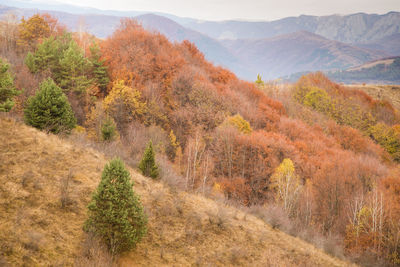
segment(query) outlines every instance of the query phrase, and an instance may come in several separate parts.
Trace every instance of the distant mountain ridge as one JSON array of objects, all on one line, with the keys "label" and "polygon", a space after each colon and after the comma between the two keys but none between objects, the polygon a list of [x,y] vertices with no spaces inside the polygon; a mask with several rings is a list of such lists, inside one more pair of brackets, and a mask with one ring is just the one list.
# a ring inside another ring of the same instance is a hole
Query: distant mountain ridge
[{"label": "distant mountain ridge", "polygon": [[400,57],[392,57],[369,62],[368,62],[359,66],[347,69],[342,71],[328,72],[328,76],[334,80],[338,82],[348,83],[361,83],[384,84],[400,84]]},{"label": "distant mountain ridge", "polygon": [[[346,16],[333,15],[320,17],[312,16],[303,16],[286,18],[269,22],[226,21],[221,22],[203,21],[187,18],[182,18],[167,14],[145,14],[135,11],[111,11],[88,8],[82,8],[70,5],[58,4],[50,5],[12,0],[4,0],[6,4],[17,6],[26,6],[31,8],[21,8],[0,6],[0,15],[9,12],[15,13],[19,17],[28,17],[39,12],[47,12],[56,17],[71,30],[77,31],[80,23],[84,22],[86,31],[101,38],[109,36],[118,26],[122,17],[135,17],[147,30],[158,31],[172,41],[190,40],[205,54],[206,58],[214,63],[230,69],[243,79],[253,80],[259,72],[265,79],[271,79],[299,72],[321,70],[339,70],[357,66],[367,62],[390,56],[400,55],[400,12],[392,12],[382,15],[360,13]],[[71,13],[51,10],[53,8],[57,10],[63,9]]]},{"label": "distant mountain ridge", "polygon": [[222,42],[228,47],[232,53],[253,70],[258,70],[261,75],[267,79],[271,79],[300,71],[310,71],[336,69],[344,69],[353,66],[359,65],[367,61],[375,60],[381,58],[385,53],[378,52],[362,48],[354,47],[350,45],[335,41],[329,40],[319,35],[304,31],[300,31],[294,33],[277,36],[271,38],[261,39],[227,40]]},{"label": "distant mountain ridge", "polygon": [[206,21],[189,21],[183,24],[185,26],[218,39],[253,39],[268,38],[279,35],[291,33],[299,31],[306,31],[317,34],[329,39],[347,43],[365,43],[377,40],[400,32],[400,12],[390,12],[383,15],[359,13],[343,16],[338,15],[322,16],[314,16],[302,15],[298,17],[290,17],[272,21],[249,22],[243,21],[224,21],[220,22]]},{"label": "distant mountain ridge", "polygon": [[208,21],[191,18],[185,18],[161,12],[141,11],[128,11],[104,10],[88,7],[79,7],[54,1],[54,4],[40,3],[32,1],[10,0],[2,0],[2,5],[21,8],[66,12],[71,14],[98,15],[103,15],[121,17],[133,17],[150,13],[162,16],[171,19],[185,27],[197,31],[215,39],[257,39],[268,38],[279,35],[301,31],[306,31],[317,34],[329,39],[347,43],[369,43],[393,35],[400,33],[400,12],[392,11],[382,15],[374,14],[358,13],[347,15],[339,15],[317,16],[303,15],[296,17],[291,17],[270,21],[239,21],[235,20],[219,21]]},{"label": "distant mountain ridge", "polygon": [[388,55],[382,52],[377,52],[367,49],[355,47],[335,41],[329,40],[319,35],[304,31],[262,39],[227,40],[223,41],[219,41],[200,33],[184,27],[167,18],[152,14],[141,15],[135,18],[148,30],[155,30],[165,35],[172,41],[179,41],[188,40],[196,44],[208,59],[212,59],[213,62],[229,68],[240,76],[249,79],[253,79],[259,72],[266,79],[272,79],[283,75],[287,75],[300,70],[316,70],[343,69],[352,66],[356,66],[368,61],[375,60]]},{"label": "distant mountain ridge", "polygon": [[366,48],[371,49],[384,51],[390,54],[395,56],[400,55],[400,33],[396,33],[396,34],[391,35],[383,37],[383,38],[366,43],[364,43],[354,44],[357,46]]},{"label": "distant mountain ridge", "polygon": [[[379,84],[400,85],[400,56],[396,57],[390,57],[367,62],[363,64],[345,69],[332,71],[332,70],[324,72],[329,78],[338,83],[353,84]],[[310,71],[301,72],[293,73],[290,75],[281,77],[281,79],[287,82],[294,82],[300,78],[300,76],[310,73]],[[400,101],[396,101],[396,105],[399,106],[400,105]],[[393,88],[393,90],[398,90],[399,86]],[[398,95],[396,91],[396,97]]]},{"label": "distant mountain ridge", "polygon": [[221,65],[228,65],[236,69],[240,69],[240,63],[236,57],[226,48],[225,48],[221,42],[201,33],[184,27],[172,20],[165,17],[153,14],[147,14],[134,17],[145,29],[152,31],[156,31],[166,36],[171,41],[181,42],[185,40],[188,40],[196,44],[197,47],[205,54],[206,58],[212,59],[214,63]]}]

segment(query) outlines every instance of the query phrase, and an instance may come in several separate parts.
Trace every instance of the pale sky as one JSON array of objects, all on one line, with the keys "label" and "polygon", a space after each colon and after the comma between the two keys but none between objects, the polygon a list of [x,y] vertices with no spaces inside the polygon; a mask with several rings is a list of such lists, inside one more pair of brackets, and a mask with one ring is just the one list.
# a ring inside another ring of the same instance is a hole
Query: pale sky
[{"label": "pale sky", "polygon": [[169,13],[177,16],[211,20],[241,19],[254,20],[272,20],[290,16],[298,16],[303,14],[310,15],[324,15],[339,14],[343,15],[361,12],[383,14],[392,11],[400,11],[400,0],[196,0],[111,0],[57,0],[60,2],[109,10],[117,10],[154,11]]}]

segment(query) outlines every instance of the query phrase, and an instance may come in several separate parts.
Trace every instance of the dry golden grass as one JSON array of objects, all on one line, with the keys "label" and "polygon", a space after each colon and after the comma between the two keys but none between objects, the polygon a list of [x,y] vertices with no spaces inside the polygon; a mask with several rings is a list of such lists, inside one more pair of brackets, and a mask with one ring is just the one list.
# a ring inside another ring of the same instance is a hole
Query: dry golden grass
[{"label": "dry golden grass", "polygon": [[[12,266],[90,266],[85,260],[79,260],[88,245],[82,226],[86,217],[86,207],[92,192],[98,184],[106,158],[100,153],[90,149],[79,147],[55,136],[46,134],[6,118],[0,118],[0,265],[8,263]],[[116,263],[120,266],[187,266],[191,265],[206,266],[344,266],[349,264],[326,254],[300,239],[292,237],[272,228],[259,219],[236,209],[200,196],[172,190],[161,183],[146,179],[130,168],[135,184],[135,191],[140,195],[149,218],[148,233],[135,250],[121,256]],[[105,261],[97,260],[92,266],[105,266]],[[66,190],[65,185],[68,177],[69,182]],[[62,207],[61,196],[66,206]]]}]

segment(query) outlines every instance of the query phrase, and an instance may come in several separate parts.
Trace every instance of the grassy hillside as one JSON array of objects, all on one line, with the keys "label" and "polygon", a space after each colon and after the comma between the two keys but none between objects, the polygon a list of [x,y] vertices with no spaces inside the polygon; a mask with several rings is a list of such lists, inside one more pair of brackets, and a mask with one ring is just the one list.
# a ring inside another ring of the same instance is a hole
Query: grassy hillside
[{"label": "grassy hillside", "polygon": [[[103,258],[94,252],[82,229],[83,223],[86,217],[86,206],[92,192],[98,184],[103,167],[107,160],[102,154],[89,148],[79,147],[72,141],[63,140],[53,135],[48,135],[9,119],[3,117],[0,121],[0,159],[2,163],[0,169],[0,265],[11,266],[57,266],[86,265],[87,255],[91,253],[104,266]],[[272,228],[261,220],[236,209],[203,197],[173,190],[161,183],[155,182],[143,177],[130,168],[131,174],[135,182],[135,190],[140,195],[149,218],[148,234],[135,250],[122,256],[119,260],[120,266],[158,266],[174,264],[180,266],[197,265],[298,266],[344,266],[348,264],[325,254],[311,245]],[[68,193],[70,201],[67,208],[61,208],[61,188],[68,176],[70,180]],[[97,266],[92,261],[91,266]]]}]

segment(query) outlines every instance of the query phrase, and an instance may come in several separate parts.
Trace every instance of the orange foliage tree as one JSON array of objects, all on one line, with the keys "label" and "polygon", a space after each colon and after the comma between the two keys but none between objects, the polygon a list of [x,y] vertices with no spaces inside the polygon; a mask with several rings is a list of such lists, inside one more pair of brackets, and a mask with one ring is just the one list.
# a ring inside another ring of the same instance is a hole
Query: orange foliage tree
[{"label": "orange foliage tree", "polygon": [[57,19],[53,17],[48,14],[36,14],[26,20],[23,16],[19,25],[18,24],[18,29],[19,35],[18,44],[23,47],[27,47],[31,50],[35,48],[37,44],[45,38],[62,34],[66,27],[60,25]]}]

